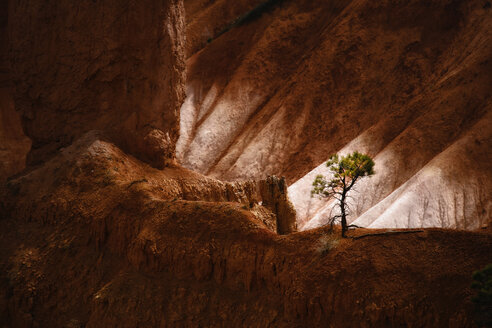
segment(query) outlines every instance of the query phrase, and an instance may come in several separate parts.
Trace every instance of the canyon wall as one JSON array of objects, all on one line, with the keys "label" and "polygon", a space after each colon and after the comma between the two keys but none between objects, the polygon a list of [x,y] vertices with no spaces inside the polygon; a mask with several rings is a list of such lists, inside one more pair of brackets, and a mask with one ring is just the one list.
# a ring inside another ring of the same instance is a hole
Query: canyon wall
[{"label": "canyon wall", "polygon": [[8,1],[3,1],[0,5],[0,184],[3,184],[6,179],[10,176],[21,171],[25,166],[26,155],[30,147],[30,141],[23,133],[19,116],[15,109],[13,97],[13,85],[10,79],[10,65],[8,57]]},{"label": "canyon wall", "polygon": [[[259,179],[269,175],[286,176],[291,199],[297,210],[300,228],[315,227],[325,223],[333,207],[331,201],[310,199],[311,184],[316,173],[328,173],[323,164],[333,153],[357,150],[367,153],[376,159],[376,176],[361,183],[351,207],[351,221],[371,210],[357,222],[365,226],[408,227],[436,226],[475,229],[492,221],[492,201],[490,193],[492,177],[490,132],[492,104],[491,75],[492,66],[491,7],[484,1],[411,0],[398,3],[387,1],[279,1],[259,16],[227,31],[188,59],[187,97],[181,109],[181,134],[177,147],[178,160],[185,166],[219,179]],[[203,10],[214,10],[212,5]]]},{"label": "canyon wall", "polygon": [[213,1],[203,0],[185,0],[186,22],[186,56],[188,57],[194,54],[203,48],[218,35],[226,31],[235,20],[246,12],[250,11],[264,1],[260,0],[240,0],[236,1],[232,4],[226,0],[217,0]]},{"label": "canyon wall", "polygon": [[184,95],[184,12],[183,1],[133,1],[105,0],[96,2],[50,1],[36,2],[24,0],[10,0],[9,5],[9,28],[11,77],[15,90],[15,108],[21,115],[24,132],[32,141],[32,148],[28,156],[28,162],[34,164],[42,162],[49,158],[58,150],[69,145],[86,132],[92,130],[102,130],[126,150],[156,167],[161,167],[174,158],[175,144],[178,137],[179,111]]},{"label": "canyon wall", "polygon": [[[410,234],[342,240],[325,228],[282,235],[275,232],[291,232],[295,227],[293,208],[288,201],[286,179],[270,177],[258,184],[251,182],[222,182],[171,163],[177,136],[178,107],[183,96],[184,46],[183,5],[181,1],[34,1],[10,0],[8,13],[9,65],[13,88],[12,107],[21,114],[22,127],[33,144],[27,170],[0,185],[0,327],[281,327],[314,326],[378,327],[385,326],[473,327],[471,273],[491,262],[492,237],[485,231],[476,232],[432,230]],[[200,122],[213,122],[194,134],[184,128],[181,148],[205,141],[201,156],[193,155],[200,170],[217,161],[213,157],[226,142],[228,150],[247,145],[243,142],[227,144],[233,127],[248,133],[251,139],[267,135],[271,146],[256,154],[269,159],[254,165],[224,166],[245,176],[268,177],[270,163],[291,180],[299,177],[324,160],[324,151],[304,162],[290,152],[294,149],[305,155],[318,148],[308,144],[294,148],[281,135],[296,138],[293,131],[311,121],[337,115],[344,118],[338,111],[318,112],[315,100],[309,105],[308,91],[316,86],[313,72],[321,72],[317,66],[300,66],[295,59],[310,48],[298,46],[306,36],[311,49],[317,50],[317,34],[328,36],[337,29],[322,30],[326,20],[333,22],[349,17],[345,2],[322,3],[284,1],[279,8],[272,8],[212,41],[201,53],[215,49],[206,66],[193,66],[183,125],[192,123],[187,107],[206,93],[211,101],[219,88],[201,93],[196,73],[230,86],[218,111],[201,111]],[[473,125],[478,132],[486,126],[479,110],[471,112],[470,121],[458,121],[459,142],[447,148],[446,156],[428,163],[439,167],[467,150],[471,138],[480,152],[484,134],[460,133]],[[286,99],[283,111],[270,110],[267,103],[258,110],[261,120],[249,119],[249,100],[261,101],[256,91],[273,92],[277,88]],[[295,83],[285,90],[279,77],[286,78],[294,73],[299,85],[311,79],[305,87],[306,97],[299,97]],[[336,140],[313,138],[335,148],[360,132],[357,126]],[[349,80],[343,70],[333,75],[338,84],[355,83],[360,76],[355,67]],[[236,68],[258,73],[255,78],[228,79]],[[344,43],[332,48],[334,39],[318,49],[319,53],[346,49]],[[366,48],[350,48],[346,61],[359,61],[350,55]],[[309,29],[312,11],[319,13],[313,24],[321,29]],[[361,29],[362,36],[376,37],[380,32]],[[371,5],[363,1],[352,2],[354,13],[358,7]],[[270,19],[286,11],[269,31]],[[260,37],[262,47],[246,51]],[[262,121],[278,125],[278,131],[263,125]],[[347,118],[357,118],[365,112],[360,110]],[[263,60],[265,55],[273,60],[259,63],[252,59]],[[258,88],[271,79],[271,88]],[[487,83],[487,77],[479,73],[477,79]],[[360,117],[361,128],[371,124]],[[297,160],[287,167],[285,157]],[[329,62],[333,70],[342,64]],[[200,62],[195,55],[188,64]],[[293,109],[305,108],[303,116]],[[386,119],[400,118],[383,113]],[[477,87],[475,94],[487,93]],[[381,61],[378,67],[392,66]],[[419,120],[432,122],[426,115]],[[418,114],[405,121],[418,120]],[[463,94],[458,92],[455,104]]]}]

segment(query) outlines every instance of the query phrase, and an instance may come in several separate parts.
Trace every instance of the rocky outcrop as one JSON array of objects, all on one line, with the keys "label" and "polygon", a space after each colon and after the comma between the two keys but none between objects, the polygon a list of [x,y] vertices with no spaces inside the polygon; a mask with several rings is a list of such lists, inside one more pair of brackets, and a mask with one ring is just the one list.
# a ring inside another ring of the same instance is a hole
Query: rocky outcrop
[{"label": "rocky outcrop", "polygon": [[[429,326],[471,327],[470,274],[490,261],[491,234],[434,230],[416,234],[340,241],[325,228],[283,236],[272,232],[254,213],[254,185],[223,183],[179,167],[157,170],[128,155],[96,133],[91,132],[36,169],[22,176],[10,180],[0,198],[0,324],[18,327],[70,326],[103,327],[122,325],[126,327],[159,326],[252,327],[332,326],[360,327],[416,325]],[[285,182],[271,177],[269,183],[276,191],[285,191]]]},{"label": "rocky outcrop", "polygon": [[[492,199],[487,193],[492,176],[490,156],[491,142],[482,126],[489,125],[492,99],[491,76],[485,72],[492,70],[491,8],[482,1],[407,0],[402,3],[363,1],[280,1],[279,5],[245,24],[231,29],[188,59],[187,97],[181,110],[181,133],[177,149],[179,161],[185,166],[220,179],[262,179],[269,175],[285,176],[289,185],[297,184],[289,190],[298,213],[299,226],[314,227],[321,223],[327,212],[316,212],[321,206],[329,211],[329,203],[314,204],[309,193],[314,177],[309,172],[322,167],[331,154],[351,150],[366,152],[376,159],[376,176],[363,183],[352,207],[351,221],[378,205],[378,214],[392,207],[384,219],[370,226],[402,227],[433,226],[477,228],[491,218]],[[463,160],[479,153],[481,158],[474,163]],[[431,162],[438,165],[433,172],[427,168]],[[376,217],[372,214],[365,222],[373,222]],[[448,148],[460,148],[459,152],[449,152]]]},{"label": "rocky outcrop", "polygon": [[297,227],[296,212],[292,204],[289,200],[287,190],[287,186],[284,177],[280,178],[275,176],[271,176],[264,180],[259,181],[259,192],[261,196],[262,205],[270,209],[275,215],[277,219],[277,230],[279,234],[286,234],[297,231]]},{"label": "rocky outcrop", "polygon": [[30,148],[30,141],[23,133],[18,114],[15,110],[12,97],[11,88],[7,87],[4,88],[0,87],[0,184],[3,184],[7,178],[21,171],[25,168],[26,156]]},{"label": "rocky outcrop", "polygon": [[151,0],[139,1],[106,0],[94,2],[53,1],[35,2],[23,0],[11,0],[9,4],[9,23],[11,76],[15,87],[15,108],[21,115],[24,132],[32,141],[32,148],[27,160],[31,163],[39,163],[49,158],[59,149],[67,146],[86,132],[92,130],[103,130],[125,150],[156,167],[161,167],[174,158],[175,145],[179,132],[179,108],[184,96],[184,21],[183,2],[178,0],[160,1]]},{"label": "rocky outcrop", "polygon": [[[23,128],[33,140],[29,169],[0,185],[0,327],[289,327],[310,326],[379,327],[384,326],[473,327],[470,274],[491,261],[492,238],[487,232],[428,230],[419,233],[341,240],[324,228],[284,235],[275,232],[292,232],[295,214],[287,196],[285,180],[271,177],[262,182],[222,182],[178,166],[172,161],[178,114],[174,112],[182,94],[181,5],[180,1],[43,1],[13,0],[9,2],[10,55],[15,89],[15,109],[21,113]],[[295,16],[296,25],[287,24],[290,14],[279,24],[285,27],[283,38],[309,22],[309,16]],[[225,121],[245,122],[247,112],[228,112],[230,105],[222,107]],[[467,149],[469,134],[460,145],[451,148],[443,162]],[[262,40],[272,47],[272,55],[289,49],[270,42],[274,33]],[[238,94],[249,97],[251,89],[235,82]],[[339,14],[345,4],[322,2],[327,6]],[[273,135],[272,151],[284,145],[279,135]],[[301,1],[294,4],[316,11],[314,2]],[[207,165],[215,161],[205,157],[196,165]],[[268,79],[279,74],[278,66],[273,66]],[[255,25],[244,24],[256,39]],[[236,67],[223,62],[224,73]],[[211,154],[221,150],[222,145],[213,145]],[[322,14],[317,23],[334,16]],[[280,125],[283,120],[273,115],[272,121]],[[292,13],[300,7],[283,7]],[[352,6],[367,5],[366,1],[358,1]],[[291,65],[287,59],[276,64]],[[226,124],[219,133],[228,133]],[[249,70],[258,69],[252,61]],[[202,112],[204,121],[209,113]]]}]

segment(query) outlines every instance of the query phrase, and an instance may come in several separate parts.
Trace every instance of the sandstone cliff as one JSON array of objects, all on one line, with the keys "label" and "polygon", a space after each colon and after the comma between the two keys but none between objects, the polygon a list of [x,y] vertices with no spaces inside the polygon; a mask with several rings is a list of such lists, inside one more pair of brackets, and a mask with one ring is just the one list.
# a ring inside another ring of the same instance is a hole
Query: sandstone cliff
[{"label": "sandstone cliff", "polygon": [[9,28],[11,75],[15,87],[15,107],[21,113],[24,132],[32,141],[32,148],[27,159],[32,163],[39,163],[50,157],[59,149],[68,145],[89,130],[104,130],[125,149],[156,167],[161,167],[174,156],[175,142],[178,138],[179,110],[184,94],[183,84],[184,80],[184,20],[183,5],[181,1],[133,1],[105,0],[99,3],[88,2],[52,1],[35,2],[22,0],[11,0],[9,4]]},{"label": "sandstone cliff", "polygon": [[186,53],[188,57],[194,54],[203,48],[218,35],[226,31],[235,20],[246,12],[250,11],[263,2],[263,0],[236,0],[233,4],[226,0],[206,1],[208,0],[185,0],[186,22]]},{"label": "sandstone cliff", "polygon": [[284,178],[279,178],[275,176],[271,176],[266,179],[259,182],[259,192],[261,196],[262,205],[270,209],[275,214],[277,221],[277,231],[281,234],[288,234],[297,231],[297,219],[296,212],[288,197],[287,186]]},{"label": "sandstone cliff", "polygon": [[[222,182],[178,166],[172,161],[177,134],[178,108],[183,97],[184,17],[182,1],[43,1],[10,0],[9,5],[9,78],[15,87],[12,105],[21,115],[23,129],[33,141],[28,170],[0,184],[0,327],[283,327],[316,326],[375,327],[392,326],[473,327],[470,281],[471,273],[491,262],[492,237],[487,231],[471,232],[432,229],[405,235],[341,240],[324,228],[281,235],[295,229],[295,212],[290,204],[285,180],[271,177],[261,182]],[[313,49],[318,36],[304,27],[311,25],[311,11],[321,14],[313,21],[321,36],[336,32],[336,22],[351,19],[372,22],[362,14],[372,5],[366,1],[324,3],[283,1],[281,7],[268,9],[264,16],[228,31],[201,51],[205,54],[213,48],[217,56],[208,63],[221,62],[221,69],[208,76],[230,85],[245,104],[268,78],[274,89],[283,85],[271,77],[290,75],[278,68],[285,66],[297,71],[295,58],[307,49],[287,50],[307,36]],[[299,98],[294,84],[277,96],[285,98],[285,112],[269,111],[267,102],[258,112],[262,118],[245,127],[245,131],[255,126],[265,133],[278,130],[262,130],[262,121],[278,124],[280,132],[294,136],[295,126],[282,130],[294,117],[304,122],[325,118],[325,113],[315,111],[317,99]],[[488,142],[477,132],[487,127],[487,115],[473,110],[470,120],[460,121],[457,141],[436,157],[425,153],[417,155],[417,163],[428,161],[429,168],[439,167],[469,152],[479,153]],[[267,73],[254,88],[228,80],[228,75],[240,66],[242,55],[259,36],[262,41],[261,51],[252,50],[246,70]],[[382,115],[392,123],[382,127],[399,126],[411,135],[430,137],[420,130],[396,125],[400,116],[404,122],[427,122],[443,113],[438,110],[428,117],[417,103],[414,111]],[[453,104],[470,89],[486,98],[488,92],[473,81],[467,89],[452,79],[477,73],[477,81],[488,82],[487,77],[476,72],[475,57],[463,71],[453,71],[444,85],[458,88]],[[278,149],[286,150],[285,156],[292,156],[290,145],[275,132],[270,138],[272,159],[265,163],[286,163]],[[313,71],[318,69],[308,58],[293,77],[308,88],[315,88]],[[232,105],[224,106],[226,124],[218,125],[225,133],[232,124],[239,129],[246,117]],[[393,138],[396,145],[405,145],[408,138],[394,139],[392,128],[387,136],[377,123],[373,129],[385,142],[369,142],[377,149]],[[294,169],[310,170],[325,154],[321,152],[308,164],[298,160],[284,172],[292,180]],[[333,76],[344,91],[360,77],[359,71],[354,69],[350,80],[342,70]],[[367,43],[380,34],[369,23],[367,31],[359,25],[362,37],[345,41]],[[317,51],[341,51],[348,45],[333,37]],[[462,5],[482,30],[482,8]],[[183,134],[188,141],[212,140],[217,130],[207,133]],[[367,48],[350,48],[344,63],[355,62],[361,70],[358,54]],[[360,132],[358,127],[341,134],[333,144],[340,146]],[[307,113],[291,112],[293,99],[307,100]],[[252,58],[261,60],[263,55],[282,57],[286,53],[293,55],[281,61],[266,61],[259,66]],[[418,14],[430,11],[422,2],[410,2]],[[258,22],[266,29],[271,18],[277,26],[261,35]],[[223,112],[201,112],[203,122]],[[483,166],[462,160],[474,173]],[[223,45],[230,44],[237,57],[225,54]],[[424,170],[415,175],[417,182],[427,181]],[[216,161],[205,156],[195,163],[202,165]],[[399,38],[387,49],[402,50]],[[366,117],[359,120],[362,128],[374,123]],[[189,86],[188,104],[198,94]],[[480,48],[487,37],[479,33],[476,41]],[[386,67],[385,62],[367,61],[381,69]],[[330,31],[322,29],[327,19],[333,23]],[[197,66],[192,71],[191,85],[196,82]],[[390,25],[402,23],[383,15]],[[212,156],[219,149],[206,144]],[[360,110],[348,118],[365,117]],[[231,170],[244,171],[244,167],[231,165]],[[357,98],[350,93],[337,100]],[[311,145],[295,149],[310,152]],[[241,0],[238,8],[251,8]],[[421,16],[415,13],[406,25]],[[417,32],[401,27],[410,36]],[[215,3],[227,9],[225,0]],[[203,9],[212,3],[198,2]],[[333,69],[342,63],[328,62]],[[396,177],[403,187],[406,178]],[[438,2],[431,10],[443,9]],[[262,163],[251,170],[263,170]],[[198,62],[195,55],[188,63]],[[249,135],[261,139],[261,133]]]}]

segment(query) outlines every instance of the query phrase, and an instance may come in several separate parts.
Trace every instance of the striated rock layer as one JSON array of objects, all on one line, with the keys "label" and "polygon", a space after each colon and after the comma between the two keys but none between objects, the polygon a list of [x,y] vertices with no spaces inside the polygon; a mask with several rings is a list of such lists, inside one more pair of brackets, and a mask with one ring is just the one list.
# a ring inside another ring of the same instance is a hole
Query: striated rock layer
[{"label": "striated rock layer", "polygon": [[174,156],[175,143],[178,137],[179,110],[184,94],[183,84],[184,80],[184,23],[183,2],[178,0],[160,1],[151,0],[139,1],[104,0],[96,2],[59,0],[37,2],[22,0],[11,0],[9,4],[9,29],[11,77],[15,87],[15,109],[20,112],[25,133],[33,142],[28,158],[29,163],[39,163],[50,157],[59,149],[68,145],[89,130],[104,130],[126,150],[156,167],[161,167]]},{"label": "striated rock layer", "polygon": [[233,22],[237,20],[246,12],[250,11],[263,2],[263,0],[235,0],[232,6],[228,0],[217,0],[213,1],[203,0],[185,0],[186,22],[186,53],[187,57],[191,56],[203,48],[218,35],[225,32]]},{"label": "striated rock layer", "polygon": [[[490,131],[492,104],[492,36],[492,9],[485,1],[409,0],[397,3],[390,1],[307,1],[278,1],[261,15],[229,30],[188,59],[187,97],[181,109],[181,134],[177,147],[178,158],[183,165],[208,175],[226,180],[260,178],[270,175],[285,176],[290,186],[291,199],[297,210],[300,228],[312,228],[325,223],[332,207],[329,203],[311,200],[309,191],[316,172],[320,173],[325,162],[332,153],[357,150],[366,152],[376,159],[376,176],[360,185],[353,204],[350,220],[370,227],[452,227],[474,229],[492,221],[492,160]],[[192,30],[200,30],[195,21]],[[210,4],[204,11],[214,11]]]},{"label": "striated rock layer", "polygon": [[281,236],[268,229],[250,203],[258,201],[250,184],[223,183],[179,167],[157,170],[128,155],[96,133],[89,133],[40,167],[9,182],[1,193],[0,224],[0,323],[10,327],[108,327],[112,326],[125,327],[273,327],[314,326],[375,327],[412,325],[430,327],[473,327],[470,289],[471,273],[491,261],[491,234],[434,230],[408,235],[339,240],[324,229]]},{"label": "striated rock layer", "polygon": [[[284,235],[275,233],[293,231],[295,212],[288,200],[285,180],[271,177],[261,182],[221,182],[175,165],[172,161],[177,130],[178,109],[183,93],[183,6],[181,1],[39,1],[10,0],[8,20],[11,72],[15,88],[14,107],[20,112],[24,131],[33,141],[28,170],[0,185],[0,327],[289,327],[308,326],[381,327],[388,326],[473,327],[470,281],[472,272],[491,262],[492,237],[486,232],[431,230],[417,233],[341,240],[323,228]],[[316,10],[315,4],[284,1],[281,10]],[[463,134],[463,142],[448,148],[451,158],[458,155],[474,135]],[[301,25],[310,23],[310,15],[295,18]],[[284,37],[298,28],[287,23]],[[335,14],[344,8],[333,3]],[[356,1],[355,8],[367,2]]]}]

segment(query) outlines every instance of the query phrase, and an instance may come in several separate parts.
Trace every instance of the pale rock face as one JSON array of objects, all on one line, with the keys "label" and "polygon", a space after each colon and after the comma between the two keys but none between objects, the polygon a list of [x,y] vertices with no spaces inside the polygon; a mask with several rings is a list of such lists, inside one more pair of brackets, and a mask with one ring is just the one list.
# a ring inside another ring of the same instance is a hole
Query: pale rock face
[{"label": "pale rock face", "polygon": [[491,147],[492,133],[490,129],[492,122],[492,115],[490,111],[470,132],[448,148],[430,162],[414,176],[376,205],[358,217],[353,223],[373,228],[386,227],[439,227],[465,229],[475,229],[487,224],[492,216],[492,202],[490,198],[491,182],[491,172],[482,170],[483,165],[482,161],[491,161],[491,153],[482,151]]},{"label": "pale rock face", "polygon": [[[264,179],[267,175],[285,176],[290,186],[289,195],[298,212],[298,225],[302,230],[323,225],[336,204],[310,197],[311,184],[316,174],[324,172],[326,161],[332,153],[364,152],[375,158],[376,174],[360,181],[353,192],[350,220],[364,226],[385,227],[453,227],[474,229],[490,221],[491,147],[486,131],[492,104],[492,75],[485,73],[491,70],[492,41],[490,12],[479,1],[461,2],[451,6],[439,1],[412,1],[403,9],[390,2],[359,1],[355,2],[316,2],[300,0],[295,2],[287,2],[197,48],[188,60],[188,99],[180,111],[187,121],[182,123],[177,157],[185,166],[219,179]],[[212,21],[199,21],[204,17],[195,10],[189,30],[195,36],[206,30]],[[220,11],[212,4],[189,0],[188,8],[205,8],[211,18]],[[396,19],[399,10],[406,19]]]},{"label": "pale rock face", "polygon": [[[490,112],[465,135],[432,160],[403,184],[388,194],[380,190],[387,190],[395,173],[395,167],[391,167],[392,157],[388,150],[384,150],[375,157],[375,176],[360,180],[355,187],[348,204],[351,209],[350,221],[359,226],[371,228],[405,228],[438,227],[466,229],[476,229],[488,223],[492,214],[492,202],[490,198],[491,179],[490,172],[482,170],[483,162],[491,161],[490,154],[482,150],[491,148],[492,132],[486,127],[492,124]],[[289,187],[290,198],[297,210],[299,222],[303,230],[314,228],[326,224],[329,217],[337,213],[338,205],[331,199],[310,198],[311,184],[317,174],[329,175],[328,170],[324,164],[318,167]],[[341,151],[340,154],[346,154],[355,150],[365,151],[363,139],[359,138]]]},{"label": "pale rock face", "polygon": [[[194,132],[194,138],[188,145],[186,150],[180,149],[181,153],[178,153],[178,157],[183,165],[200,172],[207,172],[213,167],[215,159],[219,157],[226,150],[228,146],[236,137],[237,131],[240,127],[245,125],[252,111],[254,111],[261,101],[262,97],[253,95],[255,90],[247,87],[243,82],[238,80],[236,84],[231,84],[229,90],[226,90],[227,97],[222,97],[218,99],[208,100],[216,95],[213,88],[209,94],[204,98],[204,107],[198,114],[191,98],[187,99],[181,109],[181,113],[188,120],[181,125],[184,137],[191,134],[187,128],[194,126],[190,122],[191,113],[196,112],[198,121],[202,121],[200,126],[198,126]],[[212,102],[215,102],[213,111],[209,111],[207,105]]]}]

